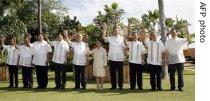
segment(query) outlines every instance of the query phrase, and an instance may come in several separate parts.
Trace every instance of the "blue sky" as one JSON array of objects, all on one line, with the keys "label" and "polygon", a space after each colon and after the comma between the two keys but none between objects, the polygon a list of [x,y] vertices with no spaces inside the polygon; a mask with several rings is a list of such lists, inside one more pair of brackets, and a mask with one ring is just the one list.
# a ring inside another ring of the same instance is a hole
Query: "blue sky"
[{"label": "blue sky", "polygon": [[[110,4],[114,2],[117,2],[121,8],[125,10],[125,14],[123,16],[123,21],[126,25],[127,23],[127,18],[132,17],[141,18],[142,15],[146,13],[147,13],[148,10],[151,10],[158,9],[158,0],[62,0],[64,4],[68,9],[69,7],[69,14],[71,17],[76,16],[77,16],[82,25],[86,25],[93,22],[93,20],[96,16],[98,12],[99,11],[103,11],[104,5],[106,4]],[[166,17],[170,17],[175,18],[177,14],[178,18],[182,18],[188,20],[191,24],[191,26],[189,28],[190,32],[195,32],[195,28],[194,21],[195,18],[194,13],[195,13],[194,0],[164,0],[165,9],[165,13]]]}]

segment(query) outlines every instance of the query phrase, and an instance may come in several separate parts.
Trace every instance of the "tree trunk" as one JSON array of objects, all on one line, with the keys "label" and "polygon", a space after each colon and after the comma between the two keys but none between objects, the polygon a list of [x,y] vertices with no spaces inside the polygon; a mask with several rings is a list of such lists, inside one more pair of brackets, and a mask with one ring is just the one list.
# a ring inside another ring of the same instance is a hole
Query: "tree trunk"
[{"label": "tree trunk", "polygon": [[161,34],[161,40],[165,45],[166,40],[166,36],[165,27],[165,19],[164,6],[163,0],[158,0],[159,10],[160,15],[160,19],[159,22],[160,20]]},{"label": "tree trunk", "polygon": [[[165,20],[164,5],[163,0],[158,0],[159,9],[160,17],[160,21],[159,19],[161,30],[161,40],[164,44],[165,46],[166,39],[166,35]],[[167,80],[168,76],[168,67],[165,63],[163,66],[163,78],[166,78]]]},{"label": "tree trunk", "polygon": [[43,33],[42,32],[42,26],[41,15],[42,17],[41,8],[41,0],[38,0],[38,24],[39,34]]}]

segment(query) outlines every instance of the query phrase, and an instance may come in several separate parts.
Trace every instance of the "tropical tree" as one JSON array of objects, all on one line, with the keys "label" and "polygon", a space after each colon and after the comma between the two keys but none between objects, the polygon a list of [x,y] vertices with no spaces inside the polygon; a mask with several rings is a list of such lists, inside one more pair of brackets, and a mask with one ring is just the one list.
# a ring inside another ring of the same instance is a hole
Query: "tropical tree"
[{"label": "tropical tree", "polygon": [[158,22],[159,16],[159,11],[158,10],[150,11],[152,10],[148,11],[148,14],[143,14],[142,16],[142,20],[141,25],[144,29],[145,28],[150,32],[156,31],[155,28],[159,21]]},{"label": "tropical tree", "polygon": [[148,18],[150,22],[151,26],[151,30],[150,28],[151,31],[155,31],[155,27],[159,21],[157,20],[160,18],[159,11],[157,10],[153,10],[155,11],[148,11],[149,13],[148,14]]},{"label": "tropical tree", "polygon": [[[5,36],[7,37],[5,38],[10,38],[14,36],[16,37],[18,42],[21,42],[23,40],[23,36],[27,31],[27,29],[24,23],[18,19],[14,16],[8,16],[10,15],[2,17],[0,19],[0,34],[4,35]],[[9,43],[7,39],[6,42],[7,45]]]},{"label": "tropical tree", "polygon": [[143,26],[142,25],[142,20],[141,22],[138,18],[130,17],[132,18],[128,18],[128,22],[131,24],[132,24],[130,29],[130,33],[137,32],[139,32],[140,31],[142,27],[145,27]]},{"label": "tropical tree", "polygon": [[[186,32],[187,27],[191,25],[189,23],[187,20],[181,19],[179,21],[178,17],[177,20],[175,20],[172,18],[166,18],[165,23],[167,29],[167,33],[168,33],[169,33],[170,29],[175,28],[176,29],[178,33],[181,33],[177,35],[179,36],[177,37],[184,38],[185,37],[187,33]],[[167,36],[170,35],[168,34],[167,34]]]},{"label": "tropical tree", "polygon": [[78,21],[76,16],[72,17],[74,18],[72,19],[67,15],[64,19],[64,20],[61,24],[59,29],[60,31],[64,30],[68,30],[70,32],[78,32],[79,30],[80,28],[81,30],[81,26],[82,27],[80,22]]},{"label": "tropical tree", "polygon": [[0,0],[0,16],[3,16],[4,15],[6,10],[9,12],[14,10],[16,8],[20,7],[24,1],[25,0]]},{"label": "tropical tree", "polygon": [[115,3],[115,2],[110,5],[112,6],[105,5],[104,11],[105,10],[106,11],[106,15],[107,23],[115,25],[119,24],[122,19],[123,18],[121,18],[124,13],[125,13],[123,9],[119,9],[119,7],[118,3]]},{"label": "tropical tree", "polygon": [[105,5],[104,8],[105,14],[102,14],[100,10],[98,13],[98,17],[97,15],[96,18],[94,20],[94,24],[98,27],[102,29],[102,26],[105,21],[108,27],[108,31],[106,32],[111,33],[112,30],[114,26],[118,25],[119,26],[125,26],[122,23],[122,15],[125,13],[123,9],[120,9],[118,3],[115,3],[115,2],[110,5],[111,6]]},{"label": "tropical tree", "polygon": [[88,43],[89,41],[89,45],[92,49],[94,45],[96,41],[96,40],[100,39],[102,31],[101,29],[93,24],[90,24],[86,26],[85,29],[86,34],[90,37],[87,38],[89,38]]},{"label": "tropical tree", "polygon": [[175,19],[174,21],[173,18],[166,18],[165,23],[167,31],[167,37],[169,34],[170,29],[174,27],[175,23]]},{"label": "tropical tree", "polygon": [[183,38],[187,35],[186,28],[187,30],[187,27],[191,24],[186,20],[182,19],[178,20],[178,18],[174,27],[176,28],[176,30],[181,34],[178,34],[178,37]]},{"label": "tropical tree", "polygon": [[[37,34],[38,29],[38,15],[37,0],[1,0],[0,3],[0,10],[3,11],[1,15],[4,16],[8,15],[12,16],[23,23],[28,27],[28,30],[32,35]],[[63,6],[63,4],[61,0],[42,0],[42,18],[44,26],[46,26],[44,32],[46,32],[46,31],[52,36],[56,33],[58,33],[58,30],[68,10],[67,8]],[[31,28],[34,28],[32,31]],[[9,28],[8,30],[10,30]]]}]

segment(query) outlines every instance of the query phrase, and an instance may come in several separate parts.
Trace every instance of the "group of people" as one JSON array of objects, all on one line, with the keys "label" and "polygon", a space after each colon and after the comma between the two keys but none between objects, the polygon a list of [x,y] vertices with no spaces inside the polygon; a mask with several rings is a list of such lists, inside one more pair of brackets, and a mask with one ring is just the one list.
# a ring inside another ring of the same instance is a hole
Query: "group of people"
[{"label": "group of people", "polygon": [[[9,88],[18,87],[18,67],[22,66],[23,88],[33,88],[33,71],[32,67],[35,67],[38,86],[37,89],[46,89],[48,82],[48,67],[50,60],[50,54],[53,49],[53,55],[52,60],[55,71],[55,89],[65,89],[66,85],[66,71],[68,67],[66,64],[67,60],[68,53],[73,50],[73,67],[75,79],[75,85],[74,89],[86,89],[86,77],[85,70],[86,66],[89,62],[88,57],[92,53],[94,58],[93,67],[93,74],[96,78],[97,87],[95,88],[102,90],[103,88],[104,77],[106,76],[106,71],[107,61],[109,65],[111,81],[111,90],[118,89],[123,91],[123,70],[123,64],[127,51],[129,56],[128,60],[129,64],[130,88],[132,90],[136,89],[136,84],[139,90],[143,90],[142,67],[145,63],[145,59],[144,55],[147,50],[148,55],[147,60],[150,76],[151,90],[162,90],[161,81],[161,76],[163,69],[163,65],[168,65],[168,71],[170,75],[170,82],[171,86],[170,90],[175,90],[175,73],[177,70],[178,76],[178,90],[183,91],[184,82],[183,79],[183,74],[184,64],[185,60],[183,52],[183,48],[190,40],[188,32],[186,39],[182,39],[177,37],[176,29],[171,29],[170,34],[172,39],[168,39],[165,45],[157,39],[157,36],[155,32],[151,32],[149,38],[144,40],[140,42],[138,39],[145,31],[143,30],[139,33],[135,32],[130,34],[131,23],[129,21],[128,26],[128,35],[129,39],[119,35],[119,26],[114,26],[111,36],[107,37],[107,27],[106,23],[103,24],[103,28],[102,39],[97,39],[95,48],[91,50],[89,48],[88,43],[83,42],[83,35],[76,33],[70,36],[66,30],[62,32],[57,34],[57,41],[51,41],[41,33],[38,36],[38,42],[30,43],[31,34],[25,34],[24,39],[24,45],[17,45],[15,36],[12,38],[9,46],[4,44],[3,38],[1,38],[1,43],[0,48],[8,51],[7,61],[9,72]],[[109,46],[108,55],[106,50],[103,46],[103,42],[108,42]]]}]

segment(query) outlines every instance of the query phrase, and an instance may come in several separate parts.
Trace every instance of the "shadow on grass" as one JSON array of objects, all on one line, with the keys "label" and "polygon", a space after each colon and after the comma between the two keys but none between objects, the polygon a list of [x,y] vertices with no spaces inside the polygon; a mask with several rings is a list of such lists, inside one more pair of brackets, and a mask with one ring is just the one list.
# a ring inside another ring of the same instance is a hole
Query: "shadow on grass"
[{"label": "shadow on grass", "polygon": [[21,91],[24,91],[26,93],[34,93],[45,92],[49,92],[53,94],[61,93],[65,93],[70,92],[73,94],[91,93],[96,93],[109,94],[106,96],[111,95],[119,95],[131,93],[144,93],[157,92],[161,92],[168,91],[170,90],[155,91],[149,90],[151,89],[137,90],[133,90],[127,89],[121,90],[115,89],[117,90],[111,90],[107,88],[106,88],[102,90],[97,90],[92,88],[84,90],[85,89],[80,89],[74,90],[73,88],[59,89],[48,88],[44,89],[37,89],[33,88],[29,89],[17,88],[12,88],[2,87],[1,89],[0,87],[0,92],[4,93],[5,92]]}]

